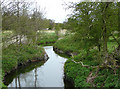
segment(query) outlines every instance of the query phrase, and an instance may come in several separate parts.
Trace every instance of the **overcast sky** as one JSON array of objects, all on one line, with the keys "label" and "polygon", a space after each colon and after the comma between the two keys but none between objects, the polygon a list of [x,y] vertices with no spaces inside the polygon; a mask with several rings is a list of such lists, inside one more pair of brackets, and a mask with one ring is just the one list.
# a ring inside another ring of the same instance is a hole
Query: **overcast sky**
[{"label": "overcast sky", "polygon": [[[68,4],[70,3],[68,2],[76,2],[85,1],[83,0],[26,0],[29,2],[37,2],[37,5],[41,7],[39,8],[44,12],[46,12],[45,16],[47,19],[51,19],[55,21],[57,24],[57,22],[61,23],[65,21],[67,19],[67,15],[71,13],[72,13],[72,11],[67,9],[68,10],[65,10],[65,6],[66,8],[65,3]],[[20,1],[22,0],[18,0]]]},{"label": "overcast sky", "polygon": [[[69,4],[69,2],[77,2],[81,0],[25,0],[25,1],[34,3],[34,5],[37,1],[37,6],[40,6],[40,9],[43,10],[41,11],[46,13],[45,16],[47,19],[51,19],[55,21],[57,24],[57,22],[61,23],[65,21],[66,18],[67,20],[67,15],[71,13],[72,13],[72,11],[67,9],[68,10],[65,10],[65,6],[66,8],[65,3]],[[5,0],[5,4],[6,3],[9,1],[10,2],[14,0]],[[2,3],[4,0],[1,0]],[[18,0],[21,1],[22,3],[22,0]],[[44,9],[45,7],[45,11]]]},{"label": "overcast sky", "polygon": [[63,4],[71,2],[77,2],[81,0],[36,0],[38,5],[40,5],[40,8],[44,9],[45,7],[45,13],[46,11],[45,17],[48,19],[52,19],[56,21],[54,22],[58,22],[63,23],[61,22],[65,21],[66,18],[69,13],[70,15],[71,11],[69,10],[65,10],[65,5],[63,5]]},{"label": "overcast sky", "polygon": [[[64,19],[66,19],[68,14],[73,13],[69,10],[66,10],[65,12],[65,5],[63,5],[63,4],[71,2],[76,2],[85,1],[83,0],[33,0],[35,1],[39,2],[37,3],[42,7],[40,8],[45,8],[46,14],[46,18],[55,20],[55,22],[62,22],[66,20]],[[108,0],[102,0],[105,1],[110,1]],[[92,1],[92,0],[87,0],[88,1]],[[95,1],[97,0],[93,0],[94,1]],[[99,0],[98,1],[102,1],[100,0]],[[114,0],[110,0],[112,1]],[[119,1],[120,1],[120,0],[117,0]]]}]

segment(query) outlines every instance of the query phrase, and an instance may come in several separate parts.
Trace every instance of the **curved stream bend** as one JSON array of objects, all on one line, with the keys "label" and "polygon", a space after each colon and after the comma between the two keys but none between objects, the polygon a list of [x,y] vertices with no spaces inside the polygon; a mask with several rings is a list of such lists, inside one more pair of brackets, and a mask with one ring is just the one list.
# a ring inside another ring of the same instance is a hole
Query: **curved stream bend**
[{"label": "curved stream bend", "polygon": [[9,87],[62,87],[66,86],[64,84],[64,63],[65,63],[67,59],[62,57],[61,57],[53,51],[53,46],[47,46],[45,47],[44,48],[49,57],[48,61],[41,66],[33,69],[34,70],[28,71],[30,72],[20,73],[16,78],[15,77],[12,81],[8,86]]}]

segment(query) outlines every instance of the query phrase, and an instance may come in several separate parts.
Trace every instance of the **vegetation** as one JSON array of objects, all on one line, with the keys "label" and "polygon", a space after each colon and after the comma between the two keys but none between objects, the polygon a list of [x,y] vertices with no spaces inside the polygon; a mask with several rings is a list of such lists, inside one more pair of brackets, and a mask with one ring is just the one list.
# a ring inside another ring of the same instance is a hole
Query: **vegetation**
[{"label": "vegetation", "polygon": [[[119,21],[120,17],[120,11],[118,10],[120,7],[120,2],[84,2],[72,3],[69,7],[73,9],[73,13],[70,16],[67,21],[62,24],[60,23],[56,23],[52,20],[44,18],[44,12],[41,12],[37,5],[37,4],[32,3],[21,0],[21,3],[19,0],[15,0],[12,2],[5,2],[5,0],[1,3],[2,11],[2,26],[3,34],[2,38],[3,42],[1,42],[3,48],[2,69],[3,73],[1,77],[3,78],[5,74],[16,68],[20,65],[25,63],[31,60],[41,60],[38,58],[42,58],[44,54],[44,51],[41,45],[45,45],[49,43],[49,46],[55,42],[54,46],[59,49],[64,51],[64,53],[69,52],[73,55],[69,58],[65,64],[65,71],[66,77],[74,82],[75,87],[108,87],[112,88],[116,87],[120,87],[120,82],[118,78],[120,69],[120,25]],[[68,30],[65,36],[60,37],[59,31],[62,29],[66,29]],[[54,33],[44,32],[47,30],[55,30]],[[1,80],[0,85],[4,86]]]},{"label": "vegetation", "polygon": [[[3,82],[1,81],[3,80],[5,75],[15,69],[20,65],[23,65],[30,61],[37,61],[41,60],[44,56],[45,53],[43,48],[41,46],[38,46],[37,42],[43,43],[56,41],[57,39],[55,35],[56,34],[50,34],[50,35],[46,37],[46,33],[44,36],[43,34],[45,33],[40,34],[38,33],[45,30],[51,26],[50,23],[51,20],[46,19],[44,16],[44,12],[41,12],[39,6],[38,8],[37,4],[33,3],[23,0],[19,1],[20,0],[9,1],[5,0],[1,2],[2,13],[0,15],[2,15],[2,32],[3,30],[2,37],[2,42],[0,42],[0,46],[2,43],[2,75],[0,73],[0,77],[2,76],[2,79],[1,78],[0,81],[0,85],[5,85],[1,83]],[[54,38],[54,39],[51,38],[55,37]]]},{"label": "vegetation", "polygon": [[2,65],[3,73],[8,73],[15,68],[17,68],[19,64],[24,64],[29,61],[32,60],[39,60],[39,58],[43,58],[44,54],[44,52],[43,48],[39,47],[37,47],[34,45],[23,45],[20,47],[16,47],[16,45],[11,45],[5,49],[3,49],[3,58],[2,62],[3,66]]},{"label": "vegetation", "polygon": [[54,33],[50,32],[46,32],[48,31],[37,34],[39,35],[37,40],[37,44],[46,45],[51,45],[56,42],[58,38],[56,34],[53,32]]},{"label": "vegetation", "polygon": [[[72,52],[80,53],[82,48],[83,48],[84,44],[79,42],[79,41],[74,38],[74,35],[71,34],[64,37],[64,38],[57,41],[56,42],[54,45],[56,47],[64,51],[65,52],[69,51]],[[109,39],[108,43],[107,41],[108,48],[108,52],[111,53],[115,50],[115,48],[119,47],[118,46],[117,42],[113,41],[112,41]],[[97,49],[96,47],[95,49]]]},{"label": "vegetation", "polygon": [[[120,45],[119,41],[120,39],[119,34],[120,36],[120,31],[118,28],[118,13],[119,3],[111,2],[95,2],[97,3],[91,2],[81,2],[79,3],[75,3],[71,6],[70,7],[74,9],[73,13],[66,23],[66,28],[70,30],[71,34],[57,41],[54,46],[64,51],[70,52],[73,54],[71,58],[69,58],[65,64],[65,71],[66,77],[74,82],[75,87],[112,87],[110,88],[116,87],[120,87],[120,82],[118,77],[119,75],[119,70],[120,64],[119,66],[120,58],[120,53],[119,55],[120,49]],[[75,51],[79,55],[73,55]]]},{"label": "vegetation", "polygon": [[39,68],[42,64],[43,66],[44,61],[42,62],[43,61],[39,62],[36,62],[30,63],[24,66],[21,66],[16,70],[9,74],[10,75],[5,76],[5,82],[4,80],[5,85],[9,85],[13,80],[14,78],[18,78],[19,79],[20,78],[20,74],[25,74],[23,73],[29,72],[34,69],[36,70],[38,66]]},{"label": "vegetation", "polygon": [[[71,36],[66,36],[66,37],[57,41],[54,46],[60,49],[65,52],[70,52],[72,53],[77,52],[78,54],[76,57],[74,54],[74,56],[68,59],[64,66],[65,70],[64,69],[67,78],[71,81],[74,81],[74,86],[77,87],[108,87],[119,87],[119,80],[118,78],[119,70],[118,68],[114,68],[114,66],[109,68],[110,67],[104,66],[103,67],[103,62],[104,62],[101,56],[99,51],[98,51],[97,47],[93,49],[90,50],[89,54],[83,49],[81,49],[80,44],[78,46],[78,42],[74,42],[76,41],[72,39],[66,39],[69,38],[73,35],[69,35]],[[118,47],[118,44],[116,42],[112,42],[110,41],[106,44],[108,44],[108,47],[109,53],[113,52],[115,50],[113,46]],[[94,78],[90,81],[86,80],[89,78],[90,78],[92,77]],[[109,82],[112,81],[112,83]],[[93,75],[90,75],[91,74]]]},{"label": "vegetation", "polygon": [[14,43],[13,45],[9,45],[9,47],[8,47],[4,49],[3,48],[2,66],[2,75],[4,76],[8,73],[9,73],[13,70],[17,68],[18,68],[18,66],[22,65],[26,65],[27,62],[34,61],[42,61],[40,60],[44,58],[44,55],[45,53],[43,48],[39,46],[38,48],[36,45],[28,45],[24,44],[19,47],[19,44],[17,47]]},{"label": "vegetation", "polygon": [[56,47],[64,51],[65,52],[69,51],[72,52],[79,52],[78,48],[79,50],[80,48],[79,44],[80,45],[76,40],[73,40],[72,35],[67,35],[69,36],[66,36],[62,39],[58,40],[54,45]]},{"label": "vegetation", "polygon": [[[84,67],[79,63],[77,63],[77,64],[72,61],[72,59],[69,59],[66,63],[64,69],[65,67],[65,73],[68,78],[72,81],[74,81],[74,86],[77,87],[120,87],[119,84],[118,75],[119,77],[118,73],[119,75],[119,71],[120,70],[116,69],[116,74],[114,74],[114,71],[112,69],[108,68],[100,68],[98,73],[96,75],[96,71],[98,71],[98,69],[96,68],[88,67],[90,68]],[[91,60],[86,59],[84,60],[80,60],[85,64],[86,64],[90,66],[95,66],[99,64],[99,62],[97,62],[97,61],[93,59],[94,60],[90,59]],[[92,75],[92,80],[88,80],[91,78]],[[73,59],[76,60],[76,58]],[[81,57],[76,57],[79,58]],[[77,60],[78,62],[78,59]]]}]

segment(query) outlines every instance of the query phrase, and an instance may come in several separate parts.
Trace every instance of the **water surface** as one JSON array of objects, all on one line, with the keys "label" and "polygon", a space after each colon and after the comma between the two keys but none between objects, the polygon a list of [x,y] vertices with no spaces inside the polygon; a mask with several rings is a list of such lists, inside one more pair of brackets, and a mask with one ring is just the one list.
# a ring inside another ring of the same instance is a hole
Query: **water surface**
[{"label": "water surface", "polygon": [[[63,87],[65,86],[64,81],[64,63],[65,63],[67,59],[63,57],[60,56],[53,51],[53,46],[47,46],[43,48],[45,49],[45,50],[49,57],[49,58],[43,65],[39,63],[37,64],[32,65],[33,69],[32,67],[32,70],[27,71],[23,72],[17,71],[20,72],[18,75],[14,76],[14,78],[10,79],[7,80],[11,80],[9,84],[8,83],[8,87]],[[25,68],[21,69],[24,70]],[[26,68],[27,70],[28,68],[28,67]],[[37,65],[40,64],[39,66]],[[35,67],[36,66],[38,67]]]}]

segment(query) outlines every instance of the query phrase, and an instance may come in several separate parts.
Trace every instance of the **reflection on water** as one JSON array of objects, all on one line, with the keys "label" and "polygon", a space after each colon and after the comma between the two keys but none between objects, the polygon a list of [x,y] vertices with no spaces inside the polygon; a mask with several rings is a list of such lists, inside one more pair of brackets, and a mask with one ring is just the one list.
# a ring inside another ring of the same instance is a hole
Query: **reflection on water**
[{"label": "reflection on water", "polygon": [[[59,56],[60,55],[58,55],[53,51],[53,47],[51,46],[48,46],[44,47],[44,48],[49,57],[48,61],[41,66],[33,68],[31,71],[29,71],[23,72],[18,74],[20,75],[15,76],[14,79],[10,79],[12,80],[11,83],[9,82],[11,84],[8,84],[8,87],[64,87],[64,79],[63,81],[64,73],[64,64],[67,59]],[[33,65],[33,66],[37,66],[35,65],[37,64]]]}]

